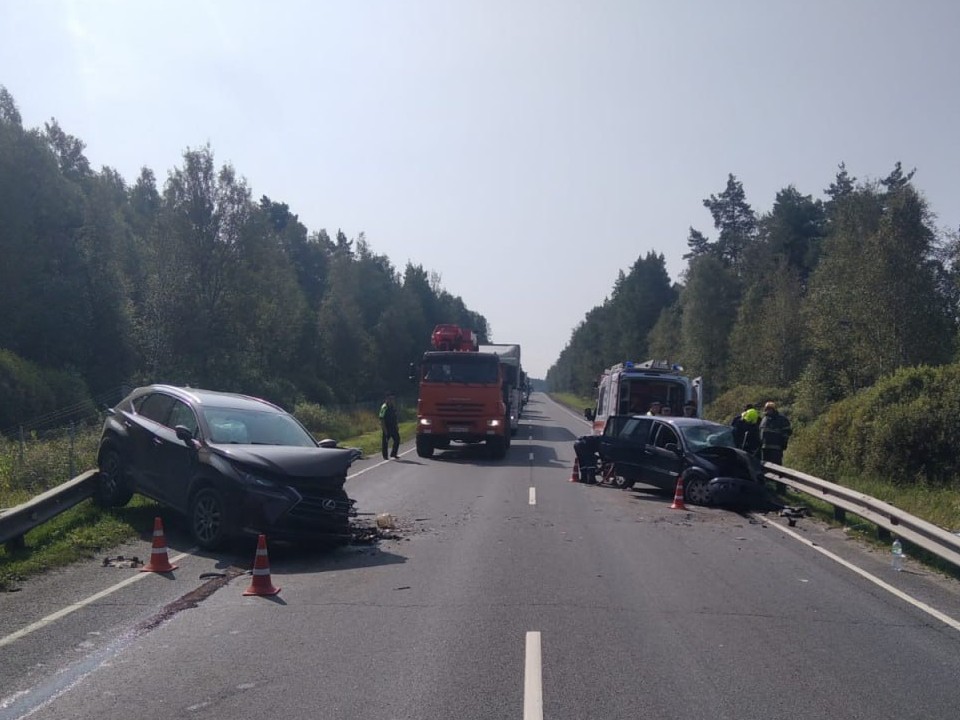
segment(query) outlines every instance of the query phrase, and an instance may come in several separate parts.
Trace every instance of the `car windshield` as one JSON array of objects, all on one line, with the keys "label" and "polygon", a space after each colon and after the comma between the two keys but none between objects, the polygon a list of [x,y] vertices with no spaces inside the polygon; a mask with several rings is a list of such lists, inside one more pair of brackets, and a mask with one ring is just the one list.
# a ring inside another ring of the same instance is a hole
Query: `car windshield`
[{"label": "car windshield", "polygon": [[210,442],[216,444],[247,444],[316,447],[316,443],[307,431],[291,416],[277,411],[211,407],[204,407],[202,412],[210,431]]},{"label": "car windshield", "polygon": [[725,447],[735,447],[735,443],[732,428],[716,424],[687,425],[679,429],[685,438],[688,449],[695,452],[705,448],[718,446]]}]

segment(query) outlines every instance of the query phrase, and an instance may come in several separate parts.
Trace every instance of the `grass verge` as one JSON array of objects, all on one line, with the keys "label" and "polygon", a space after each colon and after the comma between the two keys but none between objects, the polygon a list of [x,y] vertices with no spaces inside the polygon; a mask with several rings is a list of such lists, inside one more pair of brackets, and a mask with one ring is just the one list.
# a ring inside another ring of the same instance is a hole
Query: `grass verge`
[{"label": "grass verge", "polygon": [[572,393],[558,393],[552,392],[548,394],[552,399],[577,413],[578,415],[582,415],[584,409],[588,407],[592,408],[595,407],[596,399],[576,395]]}]

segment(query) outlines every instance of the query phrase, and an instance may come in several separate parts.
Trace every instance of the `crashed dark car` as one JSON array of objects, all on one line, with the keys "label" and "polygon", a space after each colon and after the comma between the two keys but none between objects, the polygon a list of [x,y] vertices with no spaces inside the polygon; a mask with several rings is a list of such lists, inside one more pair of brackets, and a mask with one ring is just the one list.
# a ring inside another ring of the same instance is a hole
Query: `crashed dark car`
[{"label": "crashed dark car", "polygon": [[672,492],[681,476],[684,482],[684,499],[694,505],[759,506],[766,504],[767,493],[759,460],[736,447],[731,427],[697,418],[650,416],[616,416],[610,418],[599,441],[600,471],[604,479],[620,487],[629,488],[638,482]]},{"label": "crashed dark car", "polygon": [[328,447],[330,440],[319,444],[292,415],[264,400],[242,395],[163,385],[153,385],[136,389],[107,413],[98,453],[99,479],[96,500],[103,506],[125,505],[136,491],[186,516],[192,536],[201,547],[211,549],[240,534],[267,533],[272,538],[302,540],[347,538],[354,504],[344,490],[347,471],[359,452],[348,448]]}]

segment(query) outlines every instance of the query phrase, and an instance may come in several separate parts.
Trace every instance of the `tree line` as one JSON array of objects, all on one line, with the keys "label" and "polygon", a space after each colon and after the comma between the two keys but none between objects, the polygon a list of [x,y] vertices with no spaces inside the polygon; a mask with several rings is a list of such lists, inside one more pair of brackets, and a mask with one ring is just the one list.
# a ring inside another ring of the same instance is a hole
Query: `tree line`
[{"label": "tree line", "polygon": [[960,298],[957,233],[938,229],[926,200],[913,184],[914,171],[906,172],[898,161],[889,175],[877,181],[856,179],[842,163],[820,199],[804,194],[791,184],[777,192],[770,212],[758,215],[747,201],[742,183],[731,173],[723,190],[703,200],[713,219],[715,237],[690,227],[681,283],[671,283],[662,254],[648,252],[617,278],[610,297],[586,314],[546,376],[551,388],[588,395],[600,371],[618,361],[662,358],[681,363],[691,373],[704,375],[710,399],[741,385],[779,388],[794,399],[798,416],[814,418],[826,406],[853,395],[903,367],[946,364],[956,360]]},{"label": "tree line", "polygon": [[294,402],[351,403],[379,398],[387,387],[402,392],[407,385],[408,363],[428,346],[433,325],[449,321],[474,329],[485,343],[490,332],[485,318],[442,287],[439,276],[410,261],[400,272],[387,257],[376,253],[362,233],[351,239],[344,232],[310,231],[286,204],[264,196],[256,201],[246,181],[229,165],[217,166],[210,146],[188,150],[160,186],[152,170],[144,167],[131,186],[111,167],[94,170],[84,154],[85,144],[52,120],[41,129],[26,129],[12,95],[0,85],[0,363],[0,428],[122,385],[165,382],[256,394],[291,407]]}]

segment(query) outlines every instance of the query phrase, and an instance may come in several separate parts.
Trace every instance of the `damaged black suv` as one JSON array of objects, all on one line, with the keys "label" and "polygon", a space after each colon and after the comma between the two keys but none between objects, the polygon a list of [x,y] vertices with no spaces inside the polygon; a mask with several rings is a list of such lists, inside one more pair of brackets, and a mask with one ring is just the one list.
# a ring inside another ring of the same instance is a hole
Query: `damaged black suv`
[{"label": "damaged black suv", "polygon": [[619,487],[630,488],[636,483],[651,485],[669,491],[674,491],[678,478],[683,477],[685,501],[701,505],[750,506],[762,510],[768,503],[762,465],[758,459],[735,447],[732,427],[697,418],[649,416],[610,416],[599,440],[600,472],[601,478]]},{"label": "damaged black suv", "polygon": [[264,400],[242,395],[163,385],[140,387],[107,412],[98,453],[99,483],[95,499],[103,506],[125,505],[136,491],[186,515],[193,538],[202,548],[211,549],[240,533],[268,533],[272,538],[337,540],[347,538],[354,504],[343,489],[348,469],[359,453],[353,449],[321,446],[292,415]]}]

